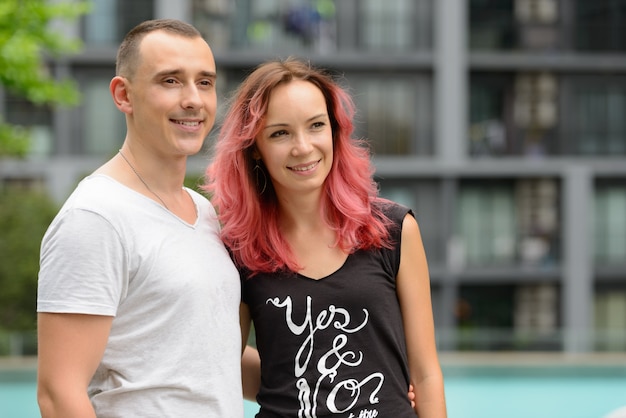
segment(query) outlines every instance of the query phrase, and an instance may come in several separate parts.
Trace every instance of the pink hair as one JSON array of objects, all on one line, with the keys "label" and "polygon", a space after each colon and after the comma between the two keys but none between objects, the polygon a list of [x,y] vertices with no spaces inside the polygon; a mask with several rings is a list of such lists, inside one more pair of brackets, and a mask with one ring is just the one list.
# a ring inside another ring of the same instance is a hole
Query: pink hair
[{"label": "pink hair", "polygon": [[232,100],[230,108],[226,115],[215,147],[213,159],[206,172],[206,184],[202,187],[209,194],[223,224],[222,239],[232,252],[236,264],[254,273],[287,270],[296,272],[301,269],[287,242],[281,234],[279,226],[277,199],[268,174],[253,158],[255,138],[262,128],[271,92],[276,86],[296,79],[308,81],[319,87],[326,99],[333,136],[333,166],[324,184],[325,196],[321,206],[322,216],[328,226],[337,232],[337,245],[345,251],[352,252],[361,249],[388,247],[390,243],[387,228],[390,221],[380,210],[380,203],[386,201],[378,196],[378,188],[373,179],[374,170],[368,149],[363,141],[352,138],[354,107],[351,97],[327,75],[305,63],[294,59],[275,61],[262,64],[253,71],[240,86]]}]

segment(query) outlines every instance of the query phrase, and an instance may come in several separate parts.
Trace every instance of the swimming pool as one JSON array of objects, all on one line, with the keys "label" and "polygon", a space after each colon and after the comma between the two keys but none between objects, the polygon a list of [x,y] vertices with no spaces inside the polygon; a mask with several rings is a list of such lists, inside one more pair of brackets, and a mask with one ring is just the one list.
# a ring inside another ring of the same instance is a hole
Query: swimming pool
[{"label": "swimming pool", "polygon": [[[544,356],[541,361],[528,361],[526,357],[511,357],[503,361],[497,356],[470,357],[460,361],[442,359],[444,374],[449,418],[603,418],[610,412],[626,404],[626,357],[613,358],[609,361],[581,361],[569,358],[564,361],[561,357]],[[0,418],[39,418],[35,397],[35,372],[32,367],[6,368],[0,372]],[[258,409],[257,404],[246,402],[246,418],[252,418]]]},{"label": "swimming pool", "polygon": [[[33,366],[5,367],[0,369],[0,418],[41,418],[37,404],[36,397],[36,372]],[[259,408],[256,403],[245,401],[244,406],[245,418],[253,418]]]},{"label": "swimming pool", "polygon": [[449,418],[602,418],[618,408],[626,405],[626,364],[616,365],[521,365],[470,366],[444,367],[444,375]]}]

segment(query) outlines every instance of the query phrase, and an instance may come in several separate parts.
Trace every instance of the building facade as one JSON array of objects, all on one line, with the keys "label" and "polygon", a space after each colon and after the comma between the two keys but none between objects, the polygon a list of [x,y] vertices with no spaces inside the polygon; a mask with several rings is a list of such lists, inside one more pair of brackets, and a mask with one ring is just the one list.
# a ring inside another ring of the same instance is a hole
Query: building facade
[{"label": "building facade", "polygon": [[[356,135],[371,140],[381,194],[412,207],[417,215],[429,259],[438,341],[441,350],[546,350],[577,352],[626,350],[626,0],[209,0],[93,0],[93,12],[64,30],[85,40],[82,53],[49,63],[57,76],[70,76],[78,82],[84,100],[78,108],[37,108],[4,92],[0,101],[0,110],[7,121],[32,128],[33,147],[27,159],[0,161],[0,180],[4,184],[15,182],[45,186],[57,201],[64,201],[79,179],[113,155],[124,140],[124,120],[109,98],[108,83],[113,76],[116,48],[126,32],[141,20],[163,17],[178,18],[194,24],[212,46],[218,67],[220,104],[223,112],[229,94],[250,69],[266,59],[299,56],[332,71],[352,93],[358,108]],[[201,176],[208,158],[206,152],[190,160],[189,176]]]}]

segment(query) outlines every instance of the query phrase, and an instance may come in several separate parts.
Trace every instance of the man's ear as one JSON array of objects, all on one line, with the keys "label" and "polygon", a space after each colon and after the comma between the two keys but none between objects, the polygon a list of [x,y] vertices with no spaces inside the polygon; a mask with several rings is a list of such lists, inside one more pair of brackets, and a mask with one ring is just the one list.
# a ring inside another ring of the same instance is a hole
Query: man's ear
[{"label": "man's ear", "polygon": [[110,83],[110,91],[114,102],[117,108],[122,112],[126,114],[132,114],[132,104],[130,98],[129,85],[129,81],[125,78],[121,76],[115,76]]}]

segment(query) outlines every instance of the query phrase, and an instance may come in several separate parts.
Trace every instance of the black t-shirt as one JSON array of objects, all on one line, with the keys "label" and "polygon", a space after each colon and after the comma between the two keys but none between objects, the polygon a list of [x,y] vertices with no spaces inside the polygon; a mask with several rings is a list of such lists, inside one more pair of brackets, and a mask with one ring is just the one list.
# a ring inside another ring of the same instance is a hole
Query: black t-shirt
[{"label": "black t-shirt", "polygon": [[384,212],[394,222],[390,230],[393,247],[356,252],[350,255],[340,269],[325,278],[314,280],[298,274],[260,274],[242,281],[242,300],[249,306],[256,333],[256,342],[262,361],[262,381],[257,400],[261,407],[257,417],[347,417],[361,418],[380,417],[415,417],[407,396],[409,380],[405,339],[401,313],[396,292],[396,277],[400,261],[401,223],[407,213],[413,213],[407,208],[394,204],[385,207]]}]

